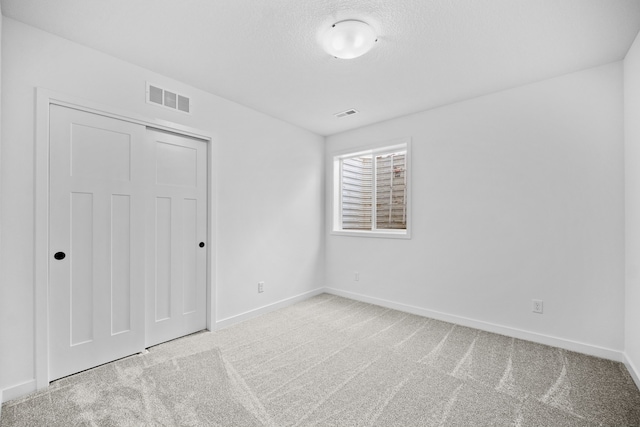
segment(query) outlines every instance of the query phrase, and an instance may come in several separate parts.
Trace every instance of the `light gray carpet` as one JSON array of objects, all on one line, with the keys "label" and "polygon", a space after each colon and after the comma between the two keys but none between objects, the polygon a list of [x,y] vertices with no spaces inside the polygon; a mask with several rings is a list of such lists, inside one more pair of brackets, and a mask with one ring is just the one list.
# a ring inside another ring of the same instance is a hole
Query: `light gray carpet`
[{"label": "light gray carpet", "polygon": [[47,390],[3,405],[1,426],[145,425],[272,426],[640,426],[640,393],[622,364],[337,297],[326,294],[214,333],[203,332],[151,348],[147,354],[134,356],[54,382]]}]

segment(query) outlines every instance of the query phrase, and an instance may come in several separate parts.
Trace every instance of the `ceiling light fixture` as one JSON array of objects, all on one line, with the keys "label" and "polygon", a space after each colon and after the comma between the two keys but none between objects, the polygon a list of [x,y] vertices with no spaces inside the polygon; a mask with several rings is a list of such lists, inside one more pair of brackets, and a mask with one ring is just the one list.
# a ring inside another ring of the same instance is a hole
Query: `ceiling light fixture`
[{"label": "ceiling light fixture", "polygon": [[323,47],[326,52],[337,58],[346,59],[350,59],[358,57],[368,52],[373,46],[377,40],[374,30],[365,22],[354,20],[345,20],[334,24],[325,33],[323,39]]}]

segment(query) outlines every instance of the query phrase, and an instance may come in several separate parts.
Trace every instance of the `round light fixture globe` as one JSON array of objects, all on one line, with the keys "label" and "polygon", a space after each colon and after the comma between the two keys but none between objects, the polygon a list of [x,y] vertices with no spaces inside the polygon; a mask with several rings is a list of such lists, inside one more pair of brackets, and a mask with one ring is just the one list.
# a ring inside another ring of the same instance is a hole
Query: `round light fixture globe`
[{"label": "round light fixture globe", "polygon": [[358,57],[368,52],[373,46],[377,40],[376,36],[372,28],[364,22],[355,20],[344,20],[333,25],[325,32],[323,40],[323,47],[326,52],[337,58],[346,59],[350,59]]}]

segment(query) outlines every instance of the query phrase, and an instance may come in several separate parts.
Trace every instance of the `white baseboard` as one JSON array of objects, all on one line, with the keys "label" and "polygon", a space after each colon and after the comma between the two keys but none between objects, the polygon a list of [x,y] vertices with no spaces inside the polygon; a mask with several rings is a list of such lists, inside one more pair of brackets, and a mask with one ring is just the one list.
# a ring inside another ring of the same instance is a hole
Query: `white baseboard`
[{"label": "white baseboard", "polygon": [[4,402],[12,400],[26,395],[36,390],[36,380],[35,379],[7,388],[0,390],[0,402]]},{"label": "white baseboard", "polygon": [[[288,298],[236,315],[216,321],[216,330],[286,307],[320,294],[327,293],[393,309],[435,319],[490,332],[582,353],[624,363],[637,386],[640,390],[640,371],[629,359],[624,352],[532,332],[435,311],[423,308],[328,287],[310,291]],[[21,397],[36,390],[36,381],[35,379],[4,389],[0,389],[0,403]]]},{"label": "white baseboard", "polygon": [[368,296],[338,289],[327,287],[323,289],[327,293],[406,312],[443,321],[498,334],[543,344],[619,362],[623,362],[625,358],[622,352],[615,350],[574,341],[500,325],[436,311],[383,299]]},{"label": "white baseboard", "polygon": [[624,363],[626,367],[634,381],[639,390],[640,388],[640,371],[633,363],[629,358],[625,352],[624,354]]},{"label": "white baseboard", "polygon": [[325,293],[325,288],[320,288],[310,291],[288,298],[245,312],[216,321],[215,330],[227,327],[272,311],[286,307],[320,294]]}]

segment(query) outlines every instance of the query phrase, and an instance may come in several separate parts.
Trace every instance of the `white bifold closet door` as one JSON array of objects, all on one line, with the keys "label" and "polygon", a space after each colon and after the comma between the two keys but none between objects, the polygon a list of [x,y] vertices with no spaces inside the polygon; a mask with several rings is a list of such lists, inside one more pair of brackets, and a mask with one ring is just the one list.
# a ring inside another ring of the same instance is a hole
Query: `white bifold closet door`
[{"label": "white bifold closet door", "polygon": [[206,328],[207,180],[207,144],[203,141],[148,129],[142,125],[59,106],[51,105],[50,112],[49,337],[49,379],[52,380],[139,352],[146,347]]},{"label": "white bifold closet door", "polygon": [[147,225],[148,247],[146,310],[147,328],[145,346],[147,347],[198,331],[206,329],[206,309],[207,205],[207,143],[200,140],[150,129],[147,135],[151,150],[149,162],[153,169],[153,180],[151,212]]},{"label": "white bifold closet door", "polygon": [[49,379],[52,380],[144,350],[145,217],[148,177],[145,160],[146,130],[143,126],[53,105],[50,109],[50,257],[49,299],[50,365]]}]

